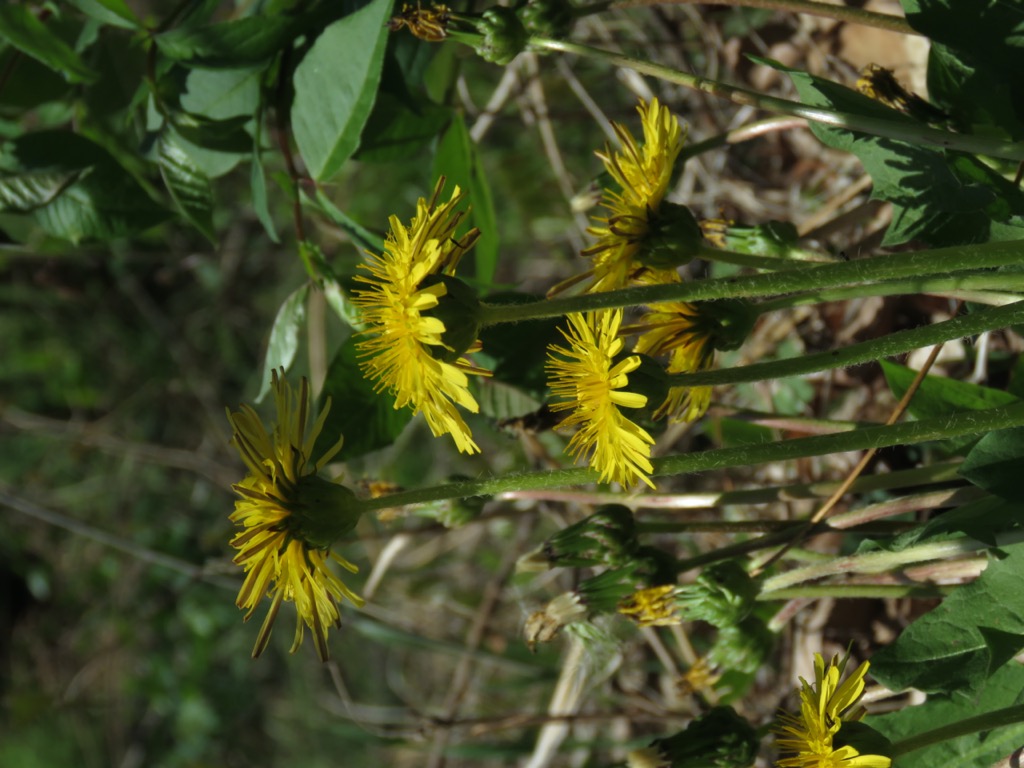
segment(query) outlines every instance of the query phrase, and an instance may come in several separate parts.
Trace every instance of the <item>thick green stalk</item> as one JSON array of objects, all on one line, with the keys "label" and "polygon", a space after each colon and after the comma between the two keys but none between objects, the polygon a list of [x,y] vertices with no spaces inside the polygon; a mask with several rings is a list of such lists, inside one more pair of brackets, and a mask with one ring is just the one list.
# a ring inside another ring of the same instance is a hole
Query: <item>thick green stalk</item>
[{"label": "thick green stalk", "polygon": [[952,133],[917,124],[903,119],[892,120],[840,112],[820,107],[805,106],[801,103],[773,97],[682,72],[647,61],[582,44],[531,36],[529,43],[534,48],[563,52],[601,60],[692,89],[727,99],[735,103],[804,118],[822,124],[913,143],[1024,162],[1024,143],[993,140],[984,137]]},{"label": "thick green stalk", "polygon": [[990,243],[885,255],[848,262],[824,264],[802,264],[799,268],[756,275],[720,278],[664,285],[632,287],[620,290],[517,304],[481,304],[479,319],[483,326],[536,319],[558,317],[566,314],[601,309],[642,305],[668,301],[697,301],[730,298],[756,298],[893,280],[922,280],[957,273],[1024,263],[1024,241]]},{"label": "thick green stalk", "polygon": [[872,362],[920,348],[1024,322],[1024,300],[1013,304],[982,310],[928,326],[896,332],[880,338],[821,353],[713,371],[668,375],[670,386],[697,386],[730,384],[781,378]]},{"label": "thick green stalk", "polygon": [[[926,442],[1024,425],[1024,403],[1015,403],[997,408],[973,411],[889,426],[875,426],[831,435],[815,436],[773,443],[719,449],[659,458],[652,461],[655,476],[668,476],[794,459],[833,453]],[[508,491],[548,488],[597,482],[597,474],[589,469],[576,468],[541,472],[510,474],[488,479],[464,481],[398,493],[362,501],[363,511],[452,499],[491,495]]]},{"label": "thick green stalk", "polygon": [[963,736],[1017,723],[1024,722],[1024,705],[1016,705],[986,713],[912,736],[892,744],[887,753],[894,758],[925,747]]},{"label": "thick green stalk", "polygon": [[941,597],[952,591],[953,587],[925,584],[845,585],[810,585],[775,591],[769,594],[762,593],[756,597],[757,601],[779,601],[783,600],[833,598],[842,599],[879,599],[908,597],[917,598],[930,598]]},{"label": "thick green stalk", "polygon": [[626,7],[671,4],[691,4],[724,5],[741,7],[762,8],[813,15],[909,35],[921,35],[902,18],[898,16],[873,12],[857,8],[807,0],[626,0],[615,4],[615,7]]}]

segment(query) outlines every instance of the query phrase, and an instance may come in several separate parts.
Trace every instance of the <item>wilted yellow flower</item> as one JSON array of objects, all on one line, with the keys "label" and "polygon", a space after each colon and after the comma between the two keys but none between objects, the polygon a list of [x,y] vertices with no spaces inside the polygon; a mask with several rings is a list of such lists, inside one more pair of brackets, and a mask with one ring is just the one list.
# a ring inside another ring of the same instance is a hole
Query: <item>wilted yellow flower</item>
[{"label": "wilted yellow flower", "polygon": [[863,755],[850,745],[834,748],[833,739],[844,721],[857,721],[865,714],[861,707],[853,708],[862,694],[865,686],[864,679],[870,663],[864,661],[841,685],[840,680],[846,664],[845,658],[840,662],[836,656],[826,665],[821,654],[815,654],[815,682],[813,686],[801,679],[801,709],[799,715],[785,714],[781,716],[777,731],[777,744],[786,755],[777,762],[777,768],[889,768],[891,761],[889,757],[877,755]]},{"label": "wilted yellow flower", "polygon": [[641,627],[654,626],[668,626],[681,624],[681,620],[675,600],[676,592],[676,585],[667,584],[638,590],[620,603],[618,609],[619,613],[632,619]]},{"label": "wilted yellow flower", "polygon": [[[674,301],[653,305],[637,324],[623,330],[628,333],[640,333],[634,352],[655,357],[668,354],[667,372],[671,374],[696,372],[710,369],[714,362],[715,353],[712,335],[713,325],[703,321],[697,306],[685,302]],[[665,401],[655,412],[655,417],[668,416],[671,421],[693,421],[704,415],[710,403],[712,388],[708,386],[671,388]]]},{"label": "wilted yellow flower", "polygon": [[628,487],[639,480],[654,488],[648,476],[653,470],[650,460],[650,447],[654,441],[647,432],[624,415],[622,408],[641,408],[648,403],[645,395],[627,391],[630,373],[640,366],[640,358],[634,355],[615,361],[625,345],[618,335],[623,311],[616,309],[569,315],[569,332],[561,331],[571,347],[551,346],[547,368],[550,376],[549,385],[558,401],[551,406],[556,411],[574,409],[560,427],[580,427],[571,439],[567,451],[574,456],[588,454],[591,467],[598,471],[602,482],[616,481]]},{"label": "wilted yellow flower", "polygon": [[252,407],[243,404],[238,412],[227,411],[233,431],[232,441],[250,472],[233,490],[240,496],[229,519],[245,528],[231,540],[231,546],[238,550],[233,562],[243,567],[246,575],[235,604],[248,611],[244,619],[249,620],[265,595],[271,597],[271,605],[256,641],[252,657],[258,657],[266,647],[282,601],[292,601],[296,604],[297,618],[292,653],[302,644],[305,626],[311,630],[320,660],[328,660],[327,628],[341,625],[338,605],[343,598],[360,607],[365,602],[344,584],[326,565],[330,558],[354,574],[358,567],[329,549],[332,543],[355,526],[359,516],[357,501],[351,491],[316,474],[341,449],[341,440],[312,465],[311,455],[329,408],[329,404],[306,435],[310,408],[309,384],[304,377],[298,394],[274,371],[272,383],[278,419],[269,433]]},{"label": "wilted yellow flower", "polygon": [[668,188],[675,162],[683,145],[683,133],[676,117],[655,98],[649,103],[641,103],[638,107],[642,122],[644,142],[641,148],[627,127],[613,122],[613,127],[622,147],[620,151],[613,151],[610,146],[598,155],[621,191],[605,189],[602,200],[608,216],[596,218],[596,224],[587,230],[598,239],[596,244],[583,251],[583,255],[593,257],[593,279],[587,290],[593,292],[613,290],[637,283],[663,283],[680,279],[674,269],[652,269],[636,261],[642,242],[649,231]]},{"label": "wilted yellow flower", "polygon": [[357,344],[366,359],[360,364],[366,376],[375,381],[375,391],[387,390],[395,396],[395,409],[408,406],[423,414],[434,436],[450,433],[460,452],[472,453],[480,451],[455,405],[474,413],[480,408],[468,388],[468,374],[487,374],[444,342],[445,322],[429,313],[449,291],[443,281],[424,281],[431,276],[452,276],[460,258],[475,242],[480,233],[475,228],[458,241],[453,236],[464,213],[453,210],[463,196],[457,186],[446,204],[438,204],[444,178],[440,179],[429,202],[420,197],[416,214],[407,228],[395,215],[389,219],[391,229],[382,255],[371,254],[371,263],[363,265],[372,275],[355,277],[369,288],[354,292],[353,303],[360,308],[369,338]]}]

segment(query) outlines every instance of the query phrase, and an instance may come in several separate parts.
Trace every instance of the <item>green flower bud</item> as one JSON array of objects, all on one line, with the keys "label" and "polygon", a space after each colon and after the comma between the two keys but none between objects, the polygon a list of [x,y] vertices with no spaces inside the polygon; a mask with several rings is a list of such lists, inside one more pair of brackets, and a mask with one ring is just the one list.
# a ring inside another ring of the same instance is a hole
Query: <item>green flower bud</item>
[{"label": "green flower bud", "polygon": [[745,768],[754,762],[760,744],[755,730],[746,719],[739,716],[731,707],[720,706],[692,721],[686,729],[666,738],[654,740],[649,748],[657,752],[665,765],[675,768]]},{"label": "green flower bud", "polygon": [[551,537],[538,550],[520,559],[519,570],[541,570],[553,567],[579,567],[601,565],[615,566],[629,561],[637,547],[637,541],[633,513],[622,505],[609,505],[603,507],[587,518],[563,529]]},{"label": "green flower bud", "polygon": [[738,349],[749,336],[759,315],[750,302],[737,299],[724,299],[704,302],[699,305],[699,312],[702,319],[713,326],[708,332],[713,347],[718,350],[727,351]]},{"label": "green flower bud", "polygon": [[586,606],[589,614],[616,613],[621,602],[625,600],[635,592],[637,587],[637,579],[635,573],[635,566],[631,564],[623,568],[617,569],[610,569],[598,575],[582,581],[575,591],[581,603]]},{"label": "green flower bud", "polygon": [[736,626],[729,626],[721,628],[715,644],[707,656],[708,661],[712,666],[726,670],[719,684],[724,688],[730,686],[729,676],[737,675],[752,675],[758,670],[770,652],[774,644],[774,636],[762,620],[754,616],[749,616]]},{"label": "green flower bud", "polygon": [[688,618],[705,621],[719,628],[736,625],[750,614],[759,590],[757,584],[742,567],[732,562],[724,562],[706,568],[697,579],[696,583],[680,587],[677,601]]},{"label": "green flower bud", "polygon": [[529,0],[526,4],[515,11],[528,32],[533,35],[551,38],[568,38],[575,17],[571,3],[566,0]]},{"label": "green flower bud", "polygon": [[316,475],[302,475],[297,485],[295,496],[288,504],[290,530],[310,548],[326,549],[354,528],[362,513],[361,504],[353,492],[344,486]]},{"label": "green flower bud", "polygon": [[644,265],[657,269],[670,269],[685,265],[698,255],[703,242],[703,236],[699,223],[687,207],[663,202],[656,215],[651,216],[648,232],[644,237],[638,260]]},{"label": "green flower bud", "polygon": [[435,345],[426,347],[433,357],[444,362],[453,363],[459,359],[477,342],[480,330],[479,313],[479,303],[475,290],[458,279],[449,275],[436,274],[425,277],[418,287],[422,289],[442,283],[446,291],[439,297],[437,306],[422,312],[424,316],[437,318],[443,322],[445,330],[442,336],[443,346]]},{"label": "green flower bud", "polygon": [[513,9],[502,6],[495,6],[485,11],[477,23],[477,32],[483,36],[483,40],[475,51],[487,61],[501,65],[507,64],[526,48],[527,41],[529,36],[521,20]]}]

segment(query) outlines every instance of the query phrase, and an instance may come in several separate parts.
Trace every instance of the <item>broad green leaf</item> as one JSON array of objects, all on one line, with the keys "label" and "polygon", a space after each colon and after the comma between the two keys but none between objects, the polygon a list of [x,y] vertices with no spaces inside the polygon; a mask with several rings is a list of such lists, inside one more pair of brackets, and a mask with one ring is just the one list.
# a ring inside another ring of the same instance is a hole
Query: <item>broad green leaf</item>
[{"label": "broad green leaf", "polygon": [[[32,58],[27,57],[13,47],[5,47],[0,53],[0,72],[10,72],[9,76],[0,92],[0,105],[3,105],[5,115],[10,115],[14,110],[21,111],[66,99],[72,86],[64,76]],[[86,95],[98,90],[90,87],[86,92]]]},{"label": "broad green leaf", "polygon": [[108,240],[142,231],[167,218],[167,211],[151,199],[138,183],[105,149],[83,137],[68,131],[41,131],[20,137],[9,143],[5,160],[8,167],[16,166],[19,172],[80,173],[79,178],[48,203],[34,210],[32,215],[43,230],[54,236],[64,238],[76,243],[86,240]]},{"label": "broad green leaf", "polygon": [[[811,129],[819,139],[829,146],[851,152],[859,158],[873,181],[872,197],[893,203],[893,220],[886,234],[884,244],[893,245],[916,239],[937,246],[989,241],[995,239],[1024,239],[1024,228],[1018,219],[1024,211],[1024,195],[1006,180],[971,156],[954,153],[948,154],[906,142],[868,135],[811,122]],[[841,112],[915,124],[913,119],[836,83],[766,60],[757,60],[789,74],[804,104],[834,108]]]},{"label": "broad green leaf", "polygon": [[953,509],[944,511],[917,528],[896,537],[887,548],[896,551],[930,540],[966,535],[992,546],[996,545],[998,536],[1020,526],[1024,518],[1024,503],[1010,503],[998,497],[986,496],[979,500]]},{"label": "broad green leaf", "polygon": [[157,141],[157,152],[160,171],[166,185],[180,212],[212,243],[216,244],[216,235],[212,221],[213,199],[209,179],[182,148],[175,135],[169,131],[164,131]]},{"label": "broad green leaf", "polygon": [[204,117],[209,120],[221,121],[243,116],[251,118],[255,113],[259,104],[261,78],[264,70],[261,66],[248,68],[208,70],[204,69],[195,69],[189,72],[184,84],[184,89],[180,96],[180,108],[193,115]]},{"label": "broad green leaf", "polygon": [[392,0],[373,0],[368,5],[328,26],[318,38],[296,69],[293,81],[295,93],[291,117],[296,143],[311,175],[320,182],[333,176],[357,148],[362,130],[374,102],[380,78],[387,31],[386,24],[391,12]]},{"label": "broad green leaf", "polygon": [[446,176],[450,191],[456,185],[466,192],[471,208],[470,223],[480,229],[481,235],[471,254],[476,268],[473,273],[478,283],[484,286],[491,285],[497,264],[499,239],[497,229],[497,220],[490,187],[475,146],[472,142],[461,114],[456,113],[441,140],[434,161],[434,177]]},{"label": "broad green leaf", "polygon": [[324,280],[323,289],[327,303],[344,324],[356,330],[362,328],[363,324],[360,319],[359,311],[351,301],[350,296],[352,281],[348,279],[345,289],[338,280]]},{"label": "broad green leaf", "polygon": [[[963,130],[972,128],[975,133],[992,132],[996,125],[1017,141],[1024,136],[1024,82],[1014,74],[1024,71],[1024,18],[1019,4],[996,0],[902,0],[907,20],[913,28],[927,36],[932,42],[929,64],[929,93],[950,113]],[[967,14],[971,23],[963,23]]]},{"label": "broad green leaf", "polygon": [[253,150],[251,166],[251,188],[253,209],[267,234],[274,243],[279,243],[280,240],[268,206],[266,182],[260,151],[258,147]]},{"label": "broad green leaf", "polygon": [[[1012,662],[1001,668],[989,681],[979,696],[929,697],[925,703],[904,708],[890,714],[867,717],[867,723],[894,742],[926,732],[952,725],[963,720],[1024,702],[1024,666]],[[894,764],[899,768],[934,768],[941,766],[960,768],[989,768],[1024,743],[1024,724],[1019,723],[988,731],[975,733],[941,742],[900,756]]]},{"label": "broad green leaf", "polygon": [[967,478],[971,483],[1005,499],[1016,502],[1024,501],[1024,485],[1021,481],[1024,470],[1024,428],[1012,428],[992,432],[982,437],[969,453],[960,468],[960,474]]},{"label": "broad green leaf", "polygon": [[226,68],[235,69],[246,66],[264,63],[280,50],[288,45],[299,31],[300,19],[283,15],[269,16],[260,15],[242,18],[208,25],[179,27],[157,35],[155,40],[161,52],[170,59],[187,63],[192,67]]},{"label": "broad green leaf", "polygon": [[321,396],[321,410],[329,396],[333,402],[325,423],[318,449],[327,447],[335,442],[340,434],[344,436],[344,444],[339,455],[343,460],[355,457],[391,444],[410,420],[413,413],[408,408],[394,409],[394,399],[386,392],[375,392],[373,383],[364,377],[359,367],[355,338],[350,337],[341,347],[331,363]]},{"label": "broad green leaf", "polygon": [[[954,413],[964,410],[980,410],[1016,402],[1018,398],[1007,392],[967,382],[934,375],[927,375],[911,401],[909,411],[918,418]],[[902,398],[916,376],[918,372],[882,359],[881,365],[887,381],[895,397]]]},{"label": "broad green leaf", "polygon": [[0,176],[0,210],[7,212],[28,212],[51,202],[71,184],[78,180],[86,170],[61,172],[39,172],[20,174],[9,176]]},{"label": "broad green leaf", "polygon": [[492,378],[483,378],[476,384],[476,398],[479,404],[481,413],[491,418],[500,420],[523,416],[537,411],[542,405],[541,401],[529,395],[517,387]]},{"label": "broad green leaf", "polygon": [[6,38],[14,47],[52,69],[61,72],[70,82],[94,82],[97,78],[97,73],[87,66],[73,49],[39,20],[27,4],[1,3],[0,8],[0,37]]},{"label": "broad green leaf", "polygon": [[991,556],[987,568],[975,582],[959,587],[937,607],[911,624],[895,642],[876,653],[872,661],[872,674],[892,691],[913,687],[929,693],[965,693],[972,697],[983,690],[989,677],[1024,648],[1024,590],[1021,585],[1024,574],[1024,544],[1014,544]]},{"label": "broad green leaf", "polygon": [[271,331],[264,363],[260,390],[255,400],[261,401],[270,390],[272,371],[279,368],[289,369],[293,362],[298,351],[300,329],[305,321],[306,300],[310,284],[305,283],[287,297],[280,307],[274,321]]},{"label": "broad green leaf", "polygon": [[363,131],[363,137],[356,156],[362,162],[389,163],[412,159],[422,155],[452,119],[452,111],[447,107],[426,101],[400,97],[382,90],[379,94]]},{"label": "broad green leaf", "polygon": [[68,0],[71,4],[87,16],[101,23],[131,29],[139,28],[139,22],[124,0]]}]

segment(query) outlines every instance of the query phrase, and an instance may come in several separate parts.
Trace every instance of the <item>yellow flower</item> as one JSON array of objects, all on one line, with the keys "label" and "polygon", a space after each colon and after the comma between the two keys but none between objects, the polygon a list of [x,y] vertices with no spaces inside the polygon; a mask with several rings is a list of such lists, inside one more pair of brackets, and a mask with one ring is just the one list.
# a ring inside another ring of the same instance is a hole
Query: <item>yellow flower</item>
[{"label": "yellow flower", "polygon": [[864,679],[870,663],[864,662],[840,685],[840,679],[847,663],[845,657],[840,663],[836,656],[826,665],[821,654],[815,654],[815,682],[813,686],[802,679],[800,715],[782,714],[777,730],[777,744],[786,755],[777,762],[777,768],[889,768],[891,761],[889,757],[877,755],[862,755],[852,746],[833,747],[833,738],[840,729],[842,722],[859,720],[865,712],[859,707],[852,709],[862,694],[865,686]]},{"label": "yellow flower", "polygon": [[619,604],[618,609],[619,613],[632,619],[641,627],[678,625],[682,622],[674,599],[677,591],[675,585],[668,584],[642,589],[635,592]]},{"label": "yellow flower", "polygon": [[330,544],[355,526],[359,515],[354,496],[349,490],[316,475],[341,448],[341,440],[310,467],[312,450],[328,413],[329,403],[306,436],[310,405],[308,383],[304,377],[298,394],[274,370],[272,381],[278,419],[269,434],[253,408],[243,404],[239,412],[227,412],[233,431],[232,441],[250,472],[233,490],[240,496],[230,519],[244,528],[230,542],[238,552],[233,562],[243,567],[246,575],[236,601],[237,607],[248,610],[244,620],[248,621],[265,595],[272,600],[252,653],[255,659],[265,650],[282,601],[292,601],[296,604],[297,618],[292,653],[302,644],[305,626],[311,630],[320,660],[328,660],[327,628],[341,625],[338,604],[344,597],[359,607],[365,602],[345,585],[326,565],[331,558],[353,574],[358,567],[330,550]]},{"label": "yellow flower", "polygon": [[683,134],[678,121],[672,113],[654,98],[649,104],[641,103],[638,108],[642,122],[644,142],[641,148],[628,129],[619,123],[612,124],[622,146],[621,151],[613,152],[610,146],[598,155],[621,190],[604,189],[602,204],[609,215],[595,219],[597,223],[587,230],[597,238],[597,243],[584,251],[583,255],[593,257],[593,278],[587,292],[598,292],[623,288],[631,284],[675,282],[679,279],[674,269],[651,269],[637,261],[638,254],[668,188],[675,161],[683,145]]},{"label": "yellow flower", "polygon": [[[415,413],[422,412],[434,436],[450,433],[460,452],[472,453],[480,451],[456,405],[476,414],[480,407],[468,389],[468,374],[487,374],[444,343],[445,322],[428,314],[448,292],[443,281],[423,281],[430,276],[452,275],[461,256],[473,246],[480,232],[474,229],[459,242],[453,236],[464,213],[452,213],[462,196],[457,186],[447,203],[437,205],[444,179],[439,180],[430,201],[419,198],[416,214],[407,228],[395,215],[389,218],[391,229],[382,255],[371,254],[371,263],[363,265],[371,274],[354,278],[370,287],[354,292],[353,303],[360,308],[370,338],[357,344],[366,359],[360,364],[366,376],[375,381],[375,391],[388,390],[395,398],[395,409],[411,406]],[[449,352],[454,361],[442,360]]]},{"label": "yellow flower", "polygon": [[647,396],[626,391],[628,375],[640,365],[640,358],[634,355],[616,360],[624,345],[618,334],[623,312],[618,309],[569,315],[569,332],[561,331],[570,345],[568,349],[555,345],[548,347],[551,353],[547,365],[550,377],[549,384],[554,395],[562,401],[551,406],[555,411],[573,409],[573,413],[562,421],[561,427],[580,427],[571,439],[567,449],[570,455],[590,454],[590,466],[599,471],[601,482],[616,481],[627,487],[639,480],[654,488],[648,476],[653,470],[650,460],[650,447],[654,441],[646,431],[623,415],[621,408],[641,408],[647,404]]},{"label": "yellow flower", "polygon": [[[715,351],[712,342],[712,325],[702,320],[696,306],[685,302],[676,301],[654,304],[637,324],[628,328],[623,332],[640,334],[634,352],[655,357],[667,354],[669,359],[666,369],[669,374],[697,372],[710,369],[714,362]],[[708,386],[671,388],[665,401],[655,412],[656,419],[666,415],[674,422],[693,421],[704,415],[710,403],[712,388]]]}]

